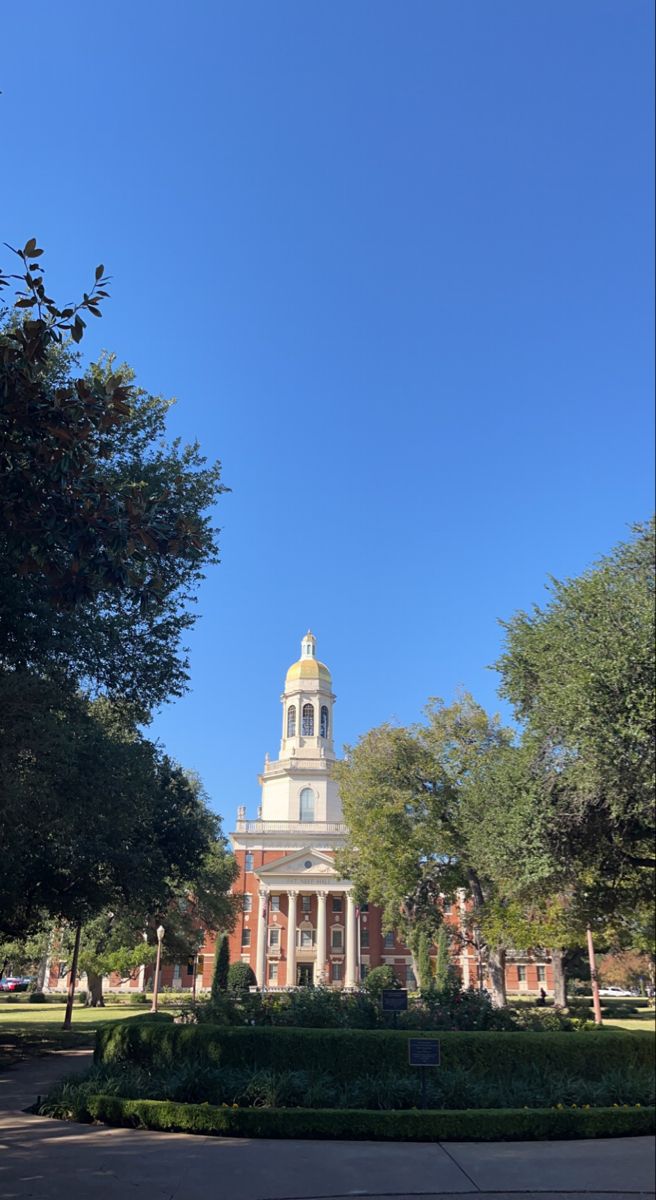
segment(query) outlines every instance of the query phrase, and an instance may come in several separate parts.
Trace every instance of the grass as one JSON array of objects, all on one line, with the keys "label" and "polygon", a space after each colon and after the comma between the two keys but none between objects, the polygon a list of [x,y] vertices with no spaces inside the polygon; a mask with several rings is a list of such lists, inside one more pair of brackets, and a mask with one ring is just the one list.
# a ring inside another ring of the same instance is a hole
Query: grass
[{"label": "grass", "polygon": [[119,1020],[147,1011],[146,1005],[108,1005],[104,1008],[93,1009],[75,1005],[73,1012],[73,1029],[63,1031],[61,1027],[64,1018],[65,1002],[39,1005],[27,1003],[0,1004],[0,1065],[28,1055],[36,1055],[58,1050],[93,1046],[97,1028],[106,1022]]},{"label": "grass", "polygon": [[612,1016],[605,1016],[603,1019],[603,1024],[605,1028],[619,1029],[633,1032],[640,1031],[656,1033],[656,1014],[654,1009],[647,1009],[628,1018],[615,1018]]}]

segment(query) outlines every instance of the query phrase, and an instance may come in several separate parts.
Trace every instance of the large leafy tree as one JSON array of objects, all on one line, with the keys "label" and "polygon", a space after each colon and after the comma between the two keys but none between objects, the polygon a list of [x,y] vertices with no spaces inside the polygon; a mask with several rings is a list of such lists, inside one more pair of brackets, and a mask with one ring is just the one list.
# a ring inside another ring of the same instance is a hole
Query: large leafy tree
[{"label": "large leafy tree", "polygon": [[138,731],[128,712],[106,700],[92,701],[57,688],[55,683],[16,673],[0,677],[0,836],[6,868],[0,874],[0,931],[7,937],[25,936],[48,916],[82,926],[104,910],[135,912],[140,924],[144,913],[160,914],[193,884],[199,905],[209,908],[214,882],[211,854],[220,837],[219,819],[210,811],[200,785]]},{"label": "large leafy tree", "polygon": [[436,940],[441,922],[440,895],[452,895],[458,886],[468,886],[475,906],[472,934],[488,966],[495,1000],[502,1004],[505,998],[505,938],[486,939],[481,919],[496,894],[492,874],[480,869],[473,855],[467,814],[471,793],[479,779],[511,743],[512,735],[467,695],[448,707],[435,700],[427,708],[425,722],[413,728],[379,727],[365,735],[336,768],[349,833],[349,843],[341,859],[342,869],[353,877],[361,894],[382,907],[387,928],[397,929],[413,954],[415,975],[420,937]]},{"label": "large leafy tree", "polygon": [[533,757],[533,772],[541,796],[540,835],[558,869],[578,879],[577,896],[591,910],[622,922],[622,914],[643,903],[653,887],[655,822],[654,817],[654,524],[636,527],[634,537],[577,579],[551,582],[549,604],[516,614],[506,625],[506,648],[498,663],[502,678],[501,692],[513,702]]},{"label": "large leafy tree", "polygon": [[0,331],[0,580],[0,666],[83,681],[85,687],[130,697],[145,709],[184,690],[188,667],[180,639],[193,620],[189,605],[206,564],[217,561],[216,535],[209,513],[222,490],[219,465],[207,466],[197,446],[165,442],[165,420],[170,403],[137,387],[132,372],[108,357],[84,370],[68,339],[80,341],[84,328],[83,312],[98,316],[106,295],[103,267],[97,268],[95,285],[78,306],[59,307],[47,295],[38,257],[43,253],[33,238],[18,255],[20,267],[16,276],[0,275],[0,287],[17,280],[20,286],[13,309],[6,308]]}]

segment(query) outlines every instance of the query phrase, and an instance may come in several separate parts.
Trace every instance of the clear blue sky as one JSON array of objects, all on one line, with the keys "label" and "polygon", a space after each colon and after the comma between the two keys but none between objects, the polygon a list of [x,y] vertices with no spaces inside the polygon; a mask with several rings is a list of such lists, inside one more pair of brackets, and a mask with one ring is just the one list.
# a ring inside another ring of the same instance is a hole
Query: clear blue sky
[{"label": "clear blue sky", "polygon": [[543,597],[545,577],[579,573],[652,508],[652,0],[382,0],[209,2],[36,3],[3,12],[0,84],[2,236],[13,244],[38,235],[56,296],[77,295],[100,260],[113,275],[112,301],[84,344],[87,356],[109,347],[134,366],[145,388],[178,397],[170,432],[200,440],[209,458],[220,457],[231,493],[218,505],[223,565],[211,570],[200,594],[190,694],[158,716],[154,728],[174,757],[200,772],[229,829],[239,802],[255,809],[263,754],[278,751],[282,679],[309,624],[333,673],[340,744],[385,719],[414,720],[429,694],[450,698],[461,685],[495,708],[497,677],[487,669],[501,647],[498,619]]}]

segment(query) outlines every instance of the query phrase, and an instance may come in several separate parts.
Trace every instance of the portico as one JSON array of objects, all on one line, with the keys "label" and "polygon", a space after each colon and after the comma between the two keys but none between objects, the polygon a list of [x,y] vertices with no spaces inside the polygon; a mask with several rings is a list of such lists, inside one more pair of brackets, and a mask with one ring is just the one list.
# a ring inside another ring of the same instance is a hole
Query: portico
[{"label": "portico", "polygon": [[258,906],[256,939],[256,976],[259,987],[292,987],[308,984],[353,988],[359,983],[359,963],[356,906],[351,886],[348,881],[340,880],[331,857],[309,845],[302,850],[286,854],[254,871],[258,882]]}]

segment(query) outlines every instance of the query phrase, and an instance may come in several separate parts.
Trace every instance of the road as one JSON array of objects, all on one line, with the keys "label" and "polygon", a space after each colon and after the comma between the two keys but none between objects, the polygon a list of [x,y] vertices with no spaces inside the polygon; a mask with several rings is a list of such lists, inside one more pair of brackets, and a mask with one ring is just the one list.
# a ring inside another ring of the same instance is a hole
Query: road
[{"label": "road", "polygon": [[90,1051],[53,1054],[0,1072],[0,1200],[71,1200],[125,1200],[146,1194],[150,1200],[344,1200],[355,1196],[372,1200],[447,1200],[451,1197],[481,1196],[496,1200],[583,1200],[646,1200],[654,1195],[654,1138],[603,1139],[592,1141],[472,1143],[415,1143],[261,1140],[212,1138],[76,1125],[33,1116],[21,1111],[58,1078],[89,1066]]}]

